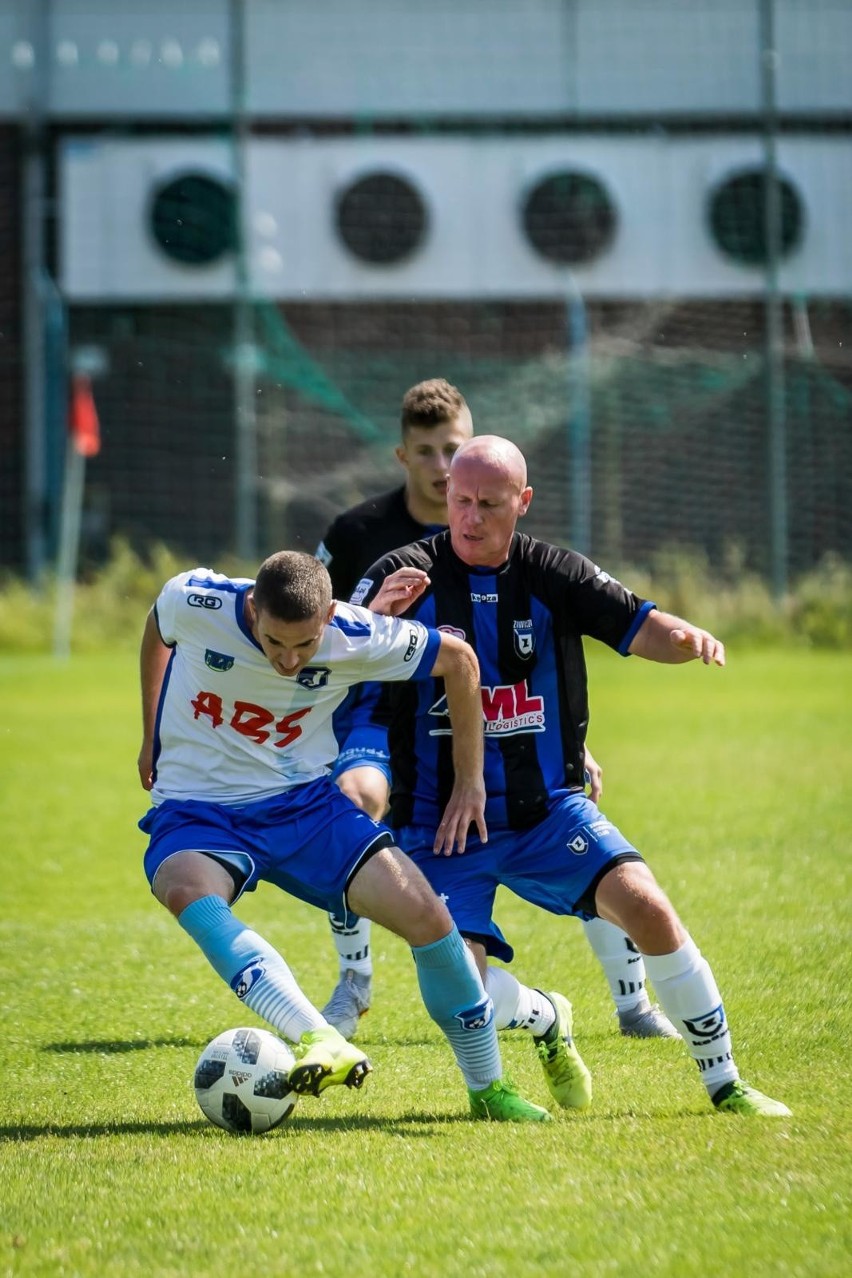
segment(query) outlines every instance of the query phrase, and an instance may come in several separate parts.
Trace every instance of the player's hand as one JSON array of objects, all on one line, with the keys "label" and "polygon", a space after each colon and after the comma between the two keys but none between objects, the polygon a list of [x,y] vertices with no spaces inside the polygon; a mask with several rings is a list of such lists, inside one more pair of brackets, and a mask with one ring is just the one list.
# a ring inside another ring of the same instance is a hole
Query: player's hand
[{"label": "player's hand", "polygon": [[470,828],[474,824],[481,841],[486,844],[488,837],[485,815],[485,788],[483,783],[461,784],[457,780],[437,831],[433,847],[435,854],[449,856],[455,852],[464,853]]},{"label": "player's hand", "polygon": [[708,632],[694,627],[684,627],[671,630],[669,636],[670,642],[681,652],[694,659],[701,659],[705,665],[715,664],[721,667],[725,666],[725,651],[724,644]]},{"label": "player's hand", "polygon": [[139,754],[137,763],[138,771],[142,788],[146,791],[150,791],[153,787],[153,746],[148,744],[143,744]]},{"label": "player's hand", "polygon": [[589,797],[596,805],[602,796],[602,769],[586,745],[585,749],[584,760],[585,779]]},{"label": "player's hand", "polygon": [[386,578],[376,596],[368,605],[369,609],[377,613],[390,616],[400,616],[415,600],[421,596],[430,583],[430,579],[425,571],[412,567],[404,567],[397,570]]}]

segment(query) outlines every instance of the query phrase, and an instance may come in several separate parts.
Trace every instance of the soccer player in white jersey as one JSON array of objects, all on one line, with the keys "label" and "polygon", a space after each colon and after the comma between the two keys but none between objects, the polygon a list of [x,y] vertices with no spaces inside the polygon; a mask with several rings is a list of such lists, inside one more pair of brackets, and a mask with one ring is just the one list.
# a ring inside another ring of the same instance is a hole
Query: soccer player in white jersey
[{"label": "soccer player in white jersey", "polygon": [[[233,914],[231,906],[262,879],[323,910],[349,908],[397,933],[411,945],[424,1005],[447,1038],[466,1082],[472,1116],[503,1121],[548,1121],[548,1111],[523,1099],[503,1077],[491,1000],[445,906],[385,828],[345,797],[328,775],[336,750],[330,717],[352,684],[367,680],[445,679],[456,735],[456,782],[436,842],[436,852],[463,851],[471,826],[485,839],[482,723],[478,664],[469,645],[453,636],[333,601],[329,573],[312,555],[281,551],[263,562],[254,581],[230,578],[201,567],[167,581],[147,620],[141,647],[143,740],[138,763],[141,782],[154,803],[139,825],[149,837],[144,868],[154,895],[174,916],[240,1000],[295,1044],[296,1061],[289,1079],[293,1091],[317,1096],[331,1084],[360,1087],[372,1067],[365,1054],[341,1036],[306,998],[281,954]],[[586,1071],[574,1049],[567,1065]]]}]

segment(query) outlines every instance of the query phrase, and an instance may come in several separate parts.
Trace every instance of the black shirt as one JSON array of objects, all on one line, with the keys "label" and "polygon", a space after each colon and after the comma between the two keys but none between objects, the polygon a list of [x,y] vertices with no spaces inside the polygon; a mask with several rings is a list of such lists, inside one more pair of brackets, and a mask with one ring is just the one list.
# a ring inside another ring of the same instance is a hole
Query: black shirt
[{"label": "black shirt", "polygon": [[332,522],[315,553],[328,570],[331,578],[334,597],[347,602],[367,568],[389,551],[409,544],[437,531],[439,526],[425,526],[413,518],[405,503],[405,486],[366,500],[344,512]]},{"label": "black shirt", "polygon": [[[641,599],[581,554],[515,532],[507,562],[499,568],[471,568],[455,555],[448,531],[390,553],[366,572],[372,584],[356,595],[356,603],[371,601],[384,577],[405,564],[426,570],[431,584],[406,614],[434,628],[451,630],[473,646],[480,664],[485,734],[486,821],[495,828],[526,828],[542,820],[556,791],[583,787],[584,747],[589,715],[583,635],[592,636],[624,655],[653,603]],[[393,687],[390,748],[393,761],[392,824],[437,826],[453,786],[452,733],[441,679]]]}]

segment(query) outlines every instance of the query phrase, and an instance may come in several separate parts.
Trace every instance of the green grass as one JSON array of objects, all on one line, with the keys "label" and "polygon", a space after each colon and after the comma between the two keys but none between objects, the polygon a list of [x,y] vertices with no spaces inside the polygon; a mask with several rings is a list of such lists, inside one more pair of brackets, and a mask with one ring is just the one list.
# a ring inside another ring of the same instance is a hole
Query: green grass
[{"label": "green grass", "polygon": [[[584,1275],[845,1275],[850,1271],[848,1067],[852,1055],[847,868],[852,820],[852,672],[848,654],[771,651],[731,656],[727,670],[665,669],[593,653],[591,745],[605,767],[604,809],[644,851],[709,959],[722,988],[743,1075],[794,1108],[793,1120],[761,1124],[715,1115],[679,1043],[623,1041],[616,1032],[606,989],[577,923],[544,915],[504,893],[497,916],[516,948],[519,978],[567,992],[575,1003],[578,1041],[596,1079],[593,1109],[532,1130],[467,1122],[463,1087],[443,1040],[421,1007],[410,958],[400,941],[376,929],[376,1002],[359,1037],[376,1069],[363,1091],[302,1100],[290,1122],[267,1137],[233,1139],[203,1120],[190,1087],[195,1060],[209,1037],[234,1024],[258,1022],[242,1009],[148,892],[140,867],[144,841],[134,824],[147,802],[136,780],[138,699],[134,656],[79,656],[64,666],[42,657],[0,658],[0,806],[3,834],[0,1156],[0,1273],[63,1275],[272,1274],[501,1276],[564,1272]],[[336,965],[322,916],[266,887],[238,910],[285,952],[308,995],[321,1004],[334,981]],[[509,1034],[503,1054],[525,1093],[544,1104],[547,1095],[528,1039]]]}]

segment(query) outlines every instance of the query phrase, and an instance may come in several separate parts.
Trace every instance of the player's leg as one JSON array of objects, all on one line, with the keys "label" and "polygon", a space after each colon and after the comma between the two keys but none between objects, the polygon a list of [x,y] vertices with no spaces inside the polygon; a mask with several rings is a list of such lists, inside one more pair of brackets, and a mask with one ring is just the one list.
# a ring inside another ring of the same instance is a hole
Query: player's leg
[{"label": "player's leg", "polygon": [[[352,690],[334,720],[335,733],[344,741],[332,772],[332,778],[344,794],[376,821],[382,820],[388,808],[391,776],[386,731],[381,725],[371,722],[372,707],[382,690],[366,685]],[[327,1020],[349,1039],[356,1033],[359,1020],[370,1008],[372,1000],[371,920],[342,909],[329,915],[332,938],[338,957],[339,974],[337,983],[322,1011]]]},{"label": "player's leg", "polygon": [[[284,958],[262,937],[233,915],[231,904],[255,873],[251,856],[238,839],[229,840],[220,827],[188,822],[183,826],[156,808],[141,823],[152,839],[145,857],[145,869],[155,897],[171,912],[237,997],[297,1046],[297,1063],[289,1078],[294,1090],[318,1093],[333,1083],[358,1088],[372,1068],[365,1054],[346,1042],[326,1021],[301,990]],[[213,842],[215,851],[178,850],[182,843],[196,848]],[[325,1036],[320,1049],[315,1044],[316,1035]]]},{"label": "player's leg", "polygon": [[447,1038],[467,1084],[472,1113],[477,1117],[506,1121],[547,1121],[547,1111],[526,1101],[504,1080],[491,1000],[487,995],[475,962],[444,905],[415,864],[399,848],[385,848],[369,858],[358,870],[348,885],[348,905],[359,914],[366,915],[404,939],[411,946],[423,1000],[429,1014]]},{"label": "player's leg", "polygon": [[624,1036],[640,1038],[663,1037],[678,1037],[677,1030],[657,1005],[652,1005],[646,990],[646,973],[643,957],[631,939],[621,930],[605,920],[597,918],[583,921],[585,936],[605,975],[616,1010],[620,1031]]},{"label": "player's leg", "polygon": [[710,967],[680,921],[673,907],[643,861],[631,860],[615,864],[600,877],[593,894],[597,913],[628,933],[644,955],[646,967],[665,1012],[678,1029],[691,1056],[695,1060],[708,1093],[715,1106],[724,1111],[768,1117],[788,1116],[788,1107],[760,1093],[741,1080],[733,1058],[731,1040],[722,1000]]},{"label": "player's leg", "polygon": [[[341,910],[328,913],[333,942],[338,954],[339,974],[338,981],[328,1001],[322,1010],[324,1017],[348,1039],[356,1033],[359,1020],[370,1008],[372,1000],[371,922],[349,911]],[[333,772],[333,778],[341,791],[376,821],[381,820],[387,810],[389,794],[389,777],[387,768],[378,760],[364,763],[362,753],[346,752],[338,762],[342,765]]]},{"label": "player's leg", "polygon": [[520,1029],[531,1033],[547,1085],[555,1100],[562,1108],[581,1109],[588,1107],[592,1098],[591,1074],[581,1057],[573,1038],[573,1007],[565,996],[555,991],[546,992],[522,984],[507,969],[487,963],[485,945],[467,937],[467,943],[474,955],[495,1009],[495,1020],[498,1030]]},{"label": "player's leg", "polygon": [[154,895],[177,919],[181,926],[196,943],[215,970],[242,1002],[267,1021],[286,1038],[298,1043],[304,1033],[325,1026],[324,1018],[302,993],[283,957],[258,934],[241,922],[232,912],[231,903],[246,875],[237,868],[239,854],[216,853],[233,858],[233,868],[201,851],[182,851],[167,858],[154,874],[152,888]]}]

